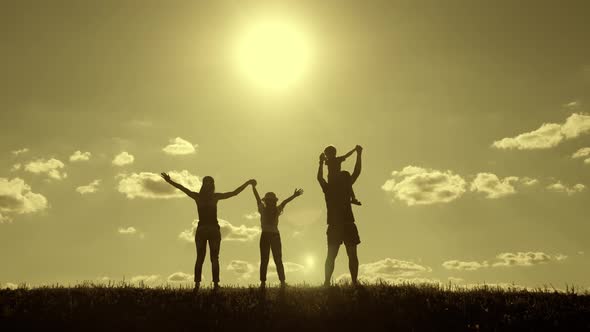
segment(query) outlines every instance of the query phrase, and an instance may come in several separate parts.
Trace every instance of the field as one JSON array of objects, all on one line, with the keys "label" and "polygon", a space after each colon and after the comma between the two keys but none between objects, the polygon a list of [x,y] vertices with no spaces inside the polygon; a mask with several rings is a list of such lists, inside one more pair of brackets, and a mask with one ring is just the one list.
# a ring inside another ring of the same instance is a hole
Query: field
[{"label": "field", "polygon": [[289,287],[284,291],[272,287],[263,293],[256,288],[223,288],[217,291],[202,289],[197,295],[189,289],[175,288],[145,288],[126,285],[106,286],[83,285],[71,288],[49,287],[28,289],[0,290],[0,331],[34,330],[65,330],[88,331],[105,330],[180,331],[263,331],[307,331],[311,330],[334,331],[509,331],[590,331],[590,295],[571,292],[507,290],[485,287],[471,290],[422,285],[405,285],[391,286],[382,284],[354,288],[346,285],[327,288],[300,286]]}]

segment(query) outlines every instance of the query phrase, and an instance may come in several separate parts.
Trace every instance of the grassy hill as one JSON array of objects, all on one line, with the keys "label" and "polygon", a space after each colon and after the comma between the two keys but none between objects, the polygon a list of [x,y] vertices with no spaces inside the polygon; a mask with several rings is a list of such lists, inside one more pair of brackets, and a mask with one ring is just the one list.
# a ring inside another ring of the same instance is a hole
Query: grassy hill
[{"label": "grassy hill", "polygon": [[0,331],[59,328],[61,330],[92,331],[98,330],[155,331],[254,331],[308,331],[312,330],[333,331],[528,331],[590,331],[590,295],[558,292],[511,290],[485,287],[473,290],[446,289],[438,286],[390,285],[369,285],[358,288],[343,286],[327,288],[300,286],[289,287],[284,291],[272,287],[262,294],[257,288],[223,288],[218,291],[203,289],[197,295],[188,289],[170,288],[146,288],[126,286],[96,286],[83,285],[71,288],[59,287],[7,290],[0,290]]}]

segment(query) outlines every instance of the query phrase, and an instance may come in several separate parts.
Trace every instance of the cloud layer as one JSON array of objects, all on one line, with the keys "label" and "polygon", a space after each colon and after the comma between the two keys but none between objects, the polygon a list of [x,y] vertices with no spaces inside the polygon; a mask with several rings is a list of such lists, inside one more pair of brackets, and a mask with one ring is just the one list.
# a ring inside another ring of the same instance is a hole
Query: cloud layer
[{"label": "cloud layer", "polygon": [[382,187],[384,191],[392,193],[395,200],[404,201],[408,206],[417,205],[426,205],[440,203],[447,203],[455,200],[464,194],[466,190],[466,181],[460,176],[455,174],[449,170],[443,171],[412,166],[406,166],[403,170],[392,172],[392,179],[387,180]]},{"label": "cloud layer", "polygon": [[31,191],[31,187],[25,183],[21,178],[15,178],[10,180],[6,178],[0,178],[0,222],[12,221],[11,215],[16,214],[28,214],[38,212],[44,210],[48,207],[47,199],[42,195]]},{"label": "cloud layer", "polygon": [[565,193],[569,195],[573,195],[574,194],[579,193],[585,190],[585,185],[579,183],[572,186],[567,186],[561,183],[562,182],[557,182],[545,187],[549,190],[554,192]]},{"label": "cloud layer", "polygon": [[125,151],[124,151],[114,157],[113,161],[112,159],[112,164],[120,167],[131,164],[134,162],[135,158],[134,156]]},{"label": "cloud layer", "polygon": [[233,260],[228,264],[227,269],[228,271],[232,271],[235,275],[237,275],[239,279],[246,279],[250,278],[250,277],[255,270],[255,268],[253,265],[246,261],[240,260]]},{"label": "cloud layer", "polygon": [[513,149],[522,150],[545,149],[555,147],[565,140],[575,138],[579,136],[590,132],[590,115],[577,113],[573,113],[563,124],[551,123],[542,124],[538,129],[512,137],[504,138],[493,143],[492,146],[498,149]]},{"label": "cloud layer", "polygon": [[501,179],[496,175],[491,173],[479,173],[476,177],[471,184],[471,191],[485,193],[487,198],[494,199],[502,197],[516,193],[514,185],[519,179],[518,177],[512,176]]},{"label": "cloud layer", "polygon": [[193,144],[188,141],[183,139],[179,137],[174,138],[176,139],[171,139],[168,145],[162,149],[166,154],[173,155],[183,155],[194,154],[196,151],[197,144]]},{"label": "cloud layer", "polygon": [[74,162],[87,161],[90,159],[91,155],[91,153],[89,152],[82,152],[79,150],[77,151],[75,151],[69,158],[70,162]]},{"label": "cloud layer", "polygon": [[64,163],[57,159],[52,158],[48,160],[42,159],[35,160],[30,162],[25,165],[25,170],[32,173],[37,174],[44,174],[50,178],[58,180],[61,180],[67,177],[67,173],[63,172],[63,168],[65,167]]},{"label": "cloud layer", "polygon": [[[139,172],[141,173],[121,174],[118,177],[120,178],[118,186],[118,191],[130,199],[138,198],[153,199],[165,199],[185,197],[184,193],[165,182],[159,174],[147,172]],[[173,180],[194,191],[198,191],[201,186],[201,181],[198,176],[192,174],[186,170],[180,171],[170,171],[169,173]]]},{"label": "cloud layer", "polygon": [[92,181],[90,184],[82,186],[77,187],[76,190],[79,193],[83,195],[86,194],[94,193],[98,191],[98,188],[101,182],[101,180],[97,180],[99,179]]},{"label": "cloud layer", "polygon": [[474,271],[485,268],[494,267],[532,266],[552,262],[564,261],[568,257],[561,254],[550,255],[543,252],[528,252],[515,252],[517,253],[506,252],[496,255],[494,262],[490,263],[487,261],[480,262],[474,261],[469,261],[451,260],[443,262],[442,265],[446,270]]}]

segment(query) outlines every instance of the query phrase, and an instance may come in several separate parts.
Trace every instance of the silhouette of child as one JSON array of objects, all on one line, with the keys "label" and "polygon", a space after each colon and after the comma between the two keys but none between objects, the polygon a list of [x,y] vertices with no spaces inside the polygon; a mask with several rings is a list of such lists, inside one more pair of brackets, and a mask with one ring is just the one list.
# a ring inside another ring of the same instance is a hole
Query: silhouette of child
[{"label": "silhouette of child", "polygon": [[[328,168],[328,182],[332,184],[335,180],[335,177],[340,173],[341,169],[341,164],[356,151],[358,151],[359,145],[344,155],[342,156],[337,156],[337,151],[334,146],[330,145],[324,149],[325,163]],[[351,187],[351,203],[357,205],[362,205],[360,201],[358,201],[356,197],[353,189]]]},{"label": "silhouette of child", "polygon": [[260,253],[261,257],[260,272],[261,289],[265,289],[266,285],[266,278],[270,252],[272,250],[273,259],[275,263],[278,276],[281,283],[281,287],[285,287],[285,274],[282,259],[282,247],[278,225],[279,217],[282,213],[286,205],[295,198],[303,194],[303,189],[296,189],[292,195],[277,206],[278,199],[275,193],[269,191],[261,200],[255,185],[252,188],[257,201],[258,211],[261,216],[261,225],[262,231],[260,239]]}]

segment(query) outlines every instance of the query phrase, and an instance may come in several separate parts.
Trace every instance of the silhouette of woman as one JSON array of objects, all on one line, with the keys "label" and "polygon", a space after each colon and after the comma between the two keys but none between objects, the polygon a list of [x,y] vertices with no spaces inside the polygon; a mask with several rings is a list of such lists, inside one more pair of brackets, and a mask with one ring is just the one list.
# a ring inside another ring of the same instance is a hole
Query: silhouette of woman
[{"label": "silhouette of woman", "polygon": [[220,193],[215,193],[215,183],[213,178],[207,175],[203,179],[202,186],[199,192],[194,192],[178,183],[173,181],[167,173],[161,173],[162,178],[171,185],[182,191],[196,202],[199,219],[197,229],[195,233],[195,240],[197,256],[194,273],[195,290],[198,290],[201,282],[202,268],[206,255],[206,246],[209,242],[210,256],[212,267],[212,273],[215,290],[219,287],[219,256],[221,237],[220,229],[217,217],[217,202],[237,195],[245,189],[249,185],[256,185],[256,180],[249,180],[232,192]]}]

